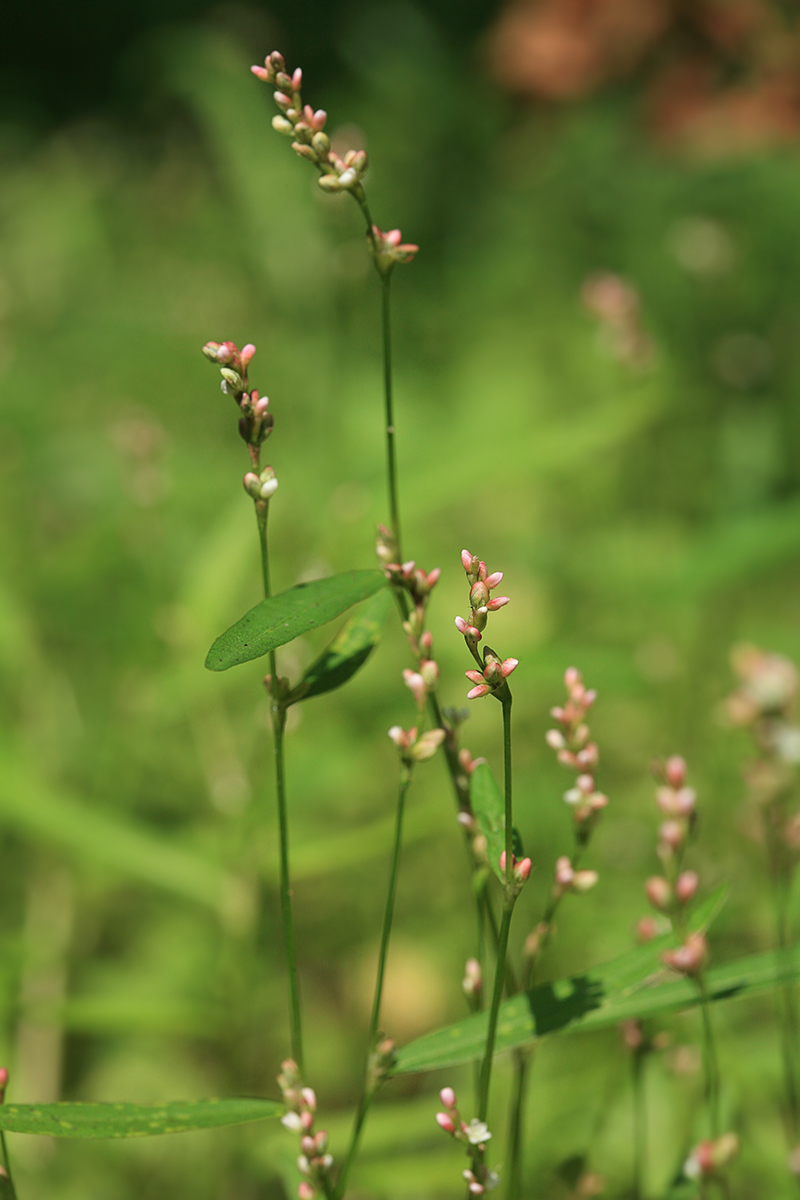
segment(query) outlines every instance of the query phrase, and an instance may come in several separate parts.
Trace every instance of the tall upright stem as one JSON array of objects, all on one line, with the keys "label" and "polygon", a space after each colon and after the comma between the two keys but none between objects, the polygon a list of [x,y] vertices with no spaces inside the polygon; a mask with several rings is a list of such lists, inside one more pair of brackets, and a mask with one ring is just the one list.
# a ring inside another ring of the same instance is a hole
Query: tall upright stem
[{"label": "tall upright stem", "polygon": [[16,1193],[11,1172],[10,1164],[4,1132],[0,1131],[0,1153],[2,1157],[3,1168],[5,1173],[4,1187],[0,1193],[9,1200],[17,1200]]},{"label": "tall upright stem", "polygon": [[395,537],[398,549],[398,558],[402,563],[401,534],[397,482],[393,404],[392,360],[391,341],[390,296],[391,274],[381,275],[383,367],[384,384],[388,497],[392,531]]},{"label": "tall upright stem", "polygon": [[405,801],[412,775],[411,765],[403,762],[397,805],[394,840],[389,875],[389,883],[385,907],[369,1032],[367,1056],[362,1092],[347,1154],[343,1166],[336,1193],[339,1197],[343,1196],[351,1164],[357,1150],[364,1121],[374,1094],[377,1081],[370,1077],[370,1057],[375,1049],[378,1035],[384,976],[392,925],[398,872],[402,843],[402,835]]},{"label": "tall upright stem", "polygon": [[480,1072],[479,1093],[479,1120],[485,1121],[488,1110],[488,1103],[498,1016],[504,987],[506,961],[511,919],[518,892],[514,883],[512,782],[511,763],[511,714],[512,696],[506,684],[500,695],[503,713],[504,758],[505,840],[505,878],[503,911],[498,939],[497,956],[493,991],[488,1023],[486,1044]]},{"label": "tall upright stem", "polygon": [[[273,731],[273,736],[279,840],[280,880],[279,884],[289,991],[290,1040],[292,1055],[302,1074],[303,1066],[302,1028],[295,932],[291,902],[291,889],[289,863],[289,846],[285,775],[284,742],[286,709],[280,698],[275,650],[269,654],[270,671],[272,686],[270,693],[270,713]],[[262,574],[265,598],[269,599],[271,595],[267,530],[268,500],[255,503],[261,550]]]},{"label": "tall upright stem", "polygon": [[710,1137],[715,1140],[721,1133],[719,1104],[720,1082],[719,1069],[710,1011],[710,1000],[703,976],[698,975],[698,985],[701,995],[701,1012],[703,1032],[702,1048],[705,1078],[705,1091],[709,1117]]}]

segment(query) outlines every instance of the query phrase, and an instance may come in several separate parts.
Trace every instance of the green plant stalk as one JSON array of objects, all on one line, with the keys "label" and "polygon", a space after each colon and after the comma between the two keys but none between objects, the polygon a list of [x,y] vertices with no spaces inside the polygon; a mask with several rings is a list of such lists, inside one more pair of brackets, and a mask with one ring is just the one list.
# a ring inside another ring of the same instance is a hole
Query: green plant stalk
[{"label": "green plant stalk", "polygon": [[642,1200],[644,1194],[643,1189],[644,1174],[647,1157],[647,1128],[645,1080],[644,1075],[645,1053],[641,1048],[634,1051],[632,1057],[632,1075],[634,1110],[633,1117],[634,1124],[633,1137],[633,1187],[632,1192],[633,1200]]},{"label": "green plant stalk", "polygon": [[16,1192],[11,1171],[10,1163],[4,1131],[0,1131],[0,1150],[7,1179],[9,1200],[17,1200]]},{"label": "green plant stalk", "polygon": [[509,1128],[508,1150],[509,1168],[507,1193],[508,1200],[517,1200],[522,1194],[522,1131],[524,1120],[524,1105],[526,1097],[527,1073],[531,1058],[531,1050],[527,1048],[516,1048],[513,1058],[514,1068]]},{"label": "green plant stalk", "polygon": [[336,1191],[337,1198],[343,1196],[349,1171],[356,1153],[364,1122],[376,1089],[376,1082],[370,1079],[370,1057],[377,1043],[385,968],[391,932],[401,849],[405,802],[412,775],[412,764],[404,762],[401,768],[401,775],[396,814],[395,832],[379,953],[368,1040],[368,1046],[362,1091],[350,1141]]},{"label": "green plant stalk", "polygon": [[710,1138],[715,1139],[720,1136],[720,1081],[719,1068],[710,1010],[711,1003],[703,976],[701,973],[697,978],[697,983],[701,996],[701,1003],[700,1007],[703,1033],[702,1050],[705,1079],[705,1094],[709,1117]]},{"label": "green plant stalk", "polygon": [[499,1009],[504,989],[506,961],[511,920],[518,893],[513,880],[513,819],[511,753],[511,712],[512,696],[506,683],[499,697],[503,710],[505,829],[505,878],[503,910],[498,940],[494,985],[488,1023],[486,1045],[481,1067],[479,1091],[479,1120],[486,1121]]},{"label": "green plant stalk", "polygon": [[[274,649],[269,656],[272,691],[270,695],[270,712],[273,730],[274,755],[279,838],[280,879],[279,884],[289,991],[290,1040],[292,1056],[302,1075],[303,1063],[302,1023],[295,933],[291,901],[288,824],[286,796],[284,746],[286,707],[280,701],[276,657]],[[263,583],[265,598],[271,597],[267,528],[269,501],[255,503],[260,542]]]}]

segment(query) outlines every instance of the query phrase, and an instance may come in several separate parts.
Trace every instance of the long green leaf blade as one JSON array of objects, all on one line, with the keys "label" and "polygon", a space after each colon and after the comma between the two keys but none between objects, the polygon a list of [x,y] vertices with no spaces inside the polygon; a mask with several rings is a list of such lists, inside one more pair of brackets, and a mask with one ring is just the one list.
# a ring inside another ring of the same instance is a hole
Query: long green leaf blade
[{"label": "long green leaf blade", "polygon": [[331,643],[313,664],[307,669],[299,683],[292,691],[289,698],[290,704],[334,690],[349,681],[367,660],[380,640],[392,600],[391,594],[388,589],[381,589],[364,604],[357,614],[350,618]]},{"label": "long green leaf blade", "polygon": [[488,765],[482,762],[474,770],[470,779],[470,801],[481,830],[486,839],[489,865],[500,881],[504,882],[504,876],[500,868],[500,859],[505,847],[505,805],[503,795]]},{"label": "long green leaf blade", "polygon": [[205,664],[210,671],[222,671],[258,658],[301,635],[334,619],[353,605],[373,595],[386,585],[385,575],[379,570],[357,570],[298,585],[270,598],[261,601],[216,640],[209,651]]},{"label": "long green leaf blade", "polygon": [[0,1107],[0,1129],[10,1132],[73,1138],[126,1138],[220,1127],[279,1117],[285,1112],[284,1105],[255,1097],[171,1102],[161,1104],[105,1103],[5,1104]]},{"label": "long green leaf blade", "polygon": [[[544,985],[505,1001],[501,1006],[495,1051],[507,1050],[555,1032],[573,1032],[603,1028],[624,1020],[657,1015],[693,1006],[699,1002],[699,990],[690,980],[675,977],[661,965],[660,954],[675,943],[672,935],[666,935],[579,976]],[[450,1066],[481,1057],[485,1045],[487,1014],[482,1012],[417,1040],[399,1050],[395,1072],[406,1073]],[[779,985],[800,976],[800,949],[790,949],[779,955],[776,951],[748,957],[710,970],[705,978],[712,1001],[718,1001]],[[692,928],[706,929],[724,899],[724,889],[720,889],[696,912]]]}]

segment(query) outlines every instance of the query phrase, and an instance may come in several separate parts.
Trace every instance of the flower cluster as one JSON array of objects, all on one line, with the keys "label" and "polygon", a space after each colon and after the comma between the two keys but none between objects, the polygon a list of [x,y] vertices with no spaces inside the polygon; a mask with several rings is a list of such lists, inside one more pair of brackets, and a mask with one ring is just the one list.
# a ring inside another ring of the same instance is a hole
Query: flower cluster
[{"label": "flower cluster", "polygon": [[717,1174],[734,1160],[739,1150],[739,1139],[735,1133],[728,1132],[713,1140],[704,1141],[694,1148],[684,1164],[683,1171],[685,1176],[690,1179],[699,1179]]},{"label": "flower cluster", "polygon": [[657,850],[665,874],[648,878],[645,889],[648,900],[656,911],[670,918],[674,927],[684,932],[681,946],[662,955],[662,961],[671,969],[686,975],[698,976],[707,964],[708,950],[704,933],[685,933],[686,909],[698,890],[699,878],[695,871],[682,869],[683,857],[688,839],[696,819],[696,792],[686,785],[686,763],[682,757],[673,754],[659,770],[660,782],[656,792],[656,804],[666,819],[660,826]]},{"label": "flower cluster", "polygon": [[408,243],[402,243],[402,234],[398,228],[387,232],[381,231],[377,225],[372,224],[372,251],[377,269],[382,276],[387,276],[395,265],[411,262],[419,249],[419,245]]},{"label": "flower cluster", "polygon": [[604,794],[596,790],[594,772],[599,758],[598,747],[592,740],[586,717],[597,696],[596,690],[585,688],[581,673],[576,667],[570,667],[565,671],[564,682],[567,692],[566,704],[551,708],[551,714],[559,727],[547,731],[546,738],[548,745],[556,751],[559,763],[576,773],[575,784],[564,793],[564,801],[572,807],[576,838],[579,846],[585,846],[608,800]]},{"label": "flower cluster", "polygon": [[[274,51],[266,57],[263,67],[255,65],[250,68],[256,77],[275,87],[274,100],[280,112],[271,121],[275,130],[293,139],[292,147],[299,156],[312,163],[319,172],[318,184],[328,194],[350,191],[368,215],[362,181],[368,167],[367,153],[362,149],[349,149],[342,158],[333,148],[328,134],[324,132],[328,114],[323,109],[315,110],[301,99],[302,71],[299,67],[290,75],[287,70],[284,58],[279,52]],[[387,276],[396,264],[410,262],[420,248],[415,244],[403,243],[400,230],[383,231],[369,220],[367,235],[374,262],[381,276]]]},{"label": "flower cluster", "polygon": [[467,1181],[469,1194],[479,1196],[497,1187],[500,1181],[498,1175],[486,1167],[482,1161],[487,1143],[492,1136],[485,1122],[473,1118],[468,1124],[462,1120],[457,1107],[455,1092],[451,1087],[445,1087],[440,1092],[440,1097],[444,1110],[436,1113],[436,1121],[441,1128],[455,1139],[464,1143],[472,1161],[472,1167],[463,1171],[463,1178]]},{"label": "flower cluster", "polygon": [[326,1186],[333,1159],[327,1151],[328,1135],[323,1129],[314,1133],[314,1116],[316,1109],[316,1097],[313,1089],[299,1086],[300,1080],[297,1064],[292,1060],[286,1060],[281,1064],[282,1068],[278,1081],[287,1111],[281,1119],[283,1125],[288,1129],[299,1134],[301,1153],[297,1161],[299,1171],[305,1177],[298,1187],[298,1200],[311,1200],[328,1191]]},{"label": "flower cluster", "polygon": [[498,586],[504,576],[502,572],[487,573],[486,564],[464,549],[461,554],[461,561],[470,585],[470,615],[467,620],[460,616],[455,617],[455,626],[464,638],[468,649],[478,665],[479,670],[469,670],[464,673],[474,685],[467,694],[467,699],[474,699],[493,694],[499,697],[506,687],[507,679],[519,664],[516,658],[501,659],[494,651],[486,646],[482,659],[478,649],[490,612],[496,611],[509,603],[509,597],[491,598],[490,592]]},{"label": "flower cluster", "polygon": [[368,167],[366,151],[352,149],[342,158],[332,149],[330,139],[324,130],[328,114],[323,110],[313,110],[311,106],[303,103],[301,94],[302,71],[299,67],[289,76],[284,59],[280,52],[274,51],[266,57],[263,67],[254,65],[251,69],[255,76],[275,87],[274,100],[280,112],[272,121],[275,130],[294,139],[291,147],[302,157],[313,163],[320,172],[319,185],[326,193],[360,189],[360,182]]},{"label": "flower cluster", "polygon": [[465,638],[473,654],[486,626],[489,613],[497,610],[509,603],[509,597],[490,598],[491,591],[495,589],[503,579],[503,572],[487,573],[486,563],[471,555],[468,550],[462,550],[461,561],[470,585],[470,616],[468,621],[459,616],[455,618],[456,628]]},{"label": "flower cluster", "polygon": [[432,757],[445,738],[445,729],[435,728],[419,735],[416,726],[407,731],[398,726],[394,726],[389,729],[388,734],[400,753],[401,759],[407,763],[425,761]]},{"label": "flower cluster", "polygon": [[[258,467],[260,446],[272,432],[273,422],[272,414],[268,412],[269,398],[249,389],[248,380],[248,367],[256,351],[255,345],[247,344],[241,350],[231,341],[220,343],[209,341],[202,348],[203,355],[220,366],[222,394],[232,396],[240,411],[239,433],[248,446],[254,466]],[[244,481],[245,490],[255,498],[265,499],[278,487],[273,471],[270,476],[261,479],[249,472]],[[267,496],[259,494],[266,484]]]}]

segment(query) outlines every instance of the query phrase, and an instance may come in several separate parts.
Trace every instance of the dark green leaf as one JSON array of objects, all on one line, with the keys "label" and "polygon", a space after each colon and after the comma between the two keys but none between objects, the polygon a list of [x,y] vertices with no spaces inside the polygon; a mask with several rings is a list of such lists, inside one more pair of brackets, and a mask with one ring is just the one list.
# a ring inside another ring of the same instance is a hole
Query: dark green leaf
[{"label": "dark green leaf", "polygon": [[354,604],[371,596],[387,585],[385,577],[378,569],[346,572],[322,579],[300,584],[280,594],[260,602],[215,641],[208,654],[205,665],[209,670],[220,671],[256,659],[301,635],[334,619]]},{"label": "dark green leaf", "polygon": [[470,800],[472,808],[481,830],[487,840],[487,854],[490,867],[502,883],[504,878],[499,865],[501,855],[505,847],[505,807],[504,798],[487,764],[481,763],[474,770],[470,779]]},{"label": "dark green leaf", "polygon": [[314,663],[307,669],[298,685],[292,691],[289,698],[289,704],[336,689],[346,683],[366,661],[381,638],[386,617],[392,603],[392,596],[388,589],[382,589],[365,603],[356,615],[350,618],[331,643]]},{"label": "dark green leaf", "polygon": [[[501,1006],[496,1043],[497,1053],[553,1033],[597,1029],[625,1020],[655,1015],[698,1004],[698,987],[687,979],[674,977],[661,963],[660,954],[674,944],[674,935],[664,935],[584,974],[536,987],[531,992],[512,997]],[[487,1014],[483,1012],[413,1042],[399,1051],[395,1070],[400,1073],[428,1070],[476,1059],[482,1055],[486,1039]],[[707,972],[706,980],[713,1001],[768,987],[800,975],[800,955],[788,952],[779,960],[775,953],[750,957]],[[724,901],[725,888],[720,888],[696,911],[690,923],[693,929],[706,929]]]},{"label": "dark green leaf", "polygon": [[11,1132],[75,1138],[119,1138],[171,1133],[239,1124],[283,1116],[285,1106],[272,1101],[254,1098],[230,1098],[193,1101],[180,1101],[161,1104],[108,1103],[4,1104],[0,1108],[0,1129]]}]

